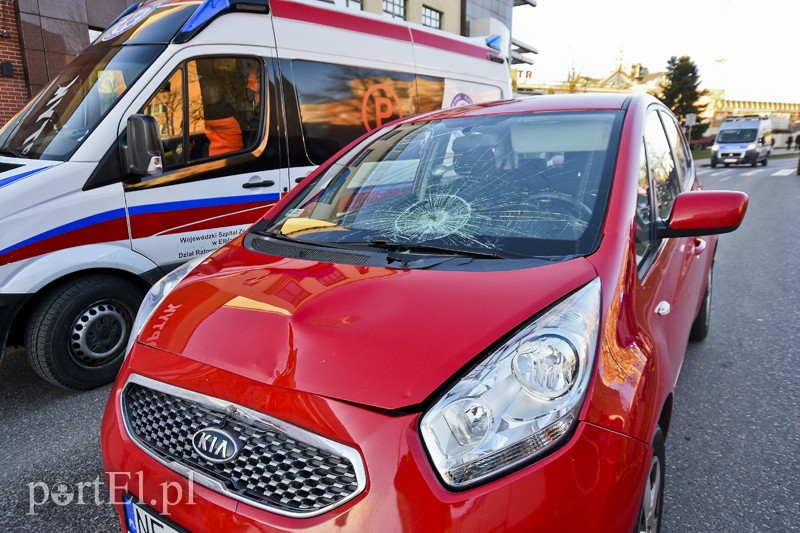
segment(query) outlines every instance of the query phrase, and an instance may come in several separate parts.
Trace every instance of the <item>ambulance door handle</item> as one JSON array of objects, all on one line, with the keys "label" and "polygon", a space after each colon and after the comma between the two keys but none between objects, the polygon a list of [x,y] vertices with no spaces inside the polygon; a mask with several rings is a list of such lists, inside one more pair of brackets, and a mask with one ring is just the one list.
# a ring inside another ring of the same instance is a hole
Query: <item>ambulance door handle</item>
[{"label": "ambulance door handle", "polygon": [[267,187],[274,186],[275,182],[271,180],[267,180],[263,181],[254,181],[243,183],[242,186],[244,188],[256,188]]}]

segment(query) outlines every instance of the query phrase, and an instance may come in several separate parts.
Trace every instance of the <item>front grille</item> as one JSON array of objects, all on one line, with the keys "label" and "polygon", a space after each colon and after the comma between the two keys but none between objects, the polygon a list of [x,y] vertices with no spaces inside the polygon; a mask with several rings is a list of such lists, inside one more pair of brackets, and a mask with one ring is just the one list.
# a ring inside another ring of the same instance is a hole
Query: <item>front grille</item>
[{"label": "front grille", "polygon": [[[169,388],[167,392],[129,381],[123,394],[122,404],[127,431],[140,446],[165,465],[174,469],[174,463],[219,483],[225,489],[218,490],[239,500],[288,516],[315,516],[356,496],[363,488],[363,468],[354,450],[276,420],[269,420],[262,414],[258,420],[249,415],[245,421],[234,413],[255,413],[239,406],[228,405],[224,410],[222,401],[213,399],[206,404],[199,395],[161,384],[159,388]],[[193,448],[192,439],[196,431],[208,427],[224,427],[238,434],[243,444],[241,452],[227,463],[213,463],[199,456]],[[174,393],[186,392],[189,398],[179,396]],[[308,444],[309,439],[317,445]]]}]

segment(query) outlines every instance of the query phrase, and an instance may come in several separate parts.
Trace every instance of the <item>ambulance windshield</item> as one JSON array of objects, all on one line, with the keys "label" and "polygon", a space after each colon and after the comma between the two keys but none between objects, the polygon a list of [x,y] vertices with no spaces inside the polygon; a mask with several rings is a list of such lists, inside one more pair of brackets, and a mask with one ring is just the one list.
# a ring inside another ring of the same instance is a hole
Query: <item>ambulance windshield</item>
[{"label": "ambulance windshield", "polygon": [[720,130],[717,142],[720,143],[750,143],[756,141],[758,130],[756,129],[725,129],[727,130]]},{"label": "ambulance windshield", "polygon": [[0,148],[6,153],[19,153],[20,157],[62,161],[68,159],[119,100],[126,91],[153,62],[164,49],[164,45],[142,45],[125,47],[93,46],[77,57],[33,100],[13,119],[0,130]]}]

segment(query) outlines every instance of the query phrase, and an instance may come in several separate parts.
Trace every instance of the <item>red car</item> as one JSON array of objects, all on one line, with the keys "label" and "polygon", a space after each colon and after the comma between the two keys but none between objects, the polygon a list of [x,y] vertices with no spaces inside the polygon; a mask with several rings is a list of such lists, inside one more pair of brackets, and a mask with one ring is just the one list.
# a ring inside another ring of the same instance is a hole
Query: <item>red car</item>
[{"label": "red car", "polygon": [[745,215],[747,196],[735,191],[701,191],[687,144],[671,111],[647,95],[572,95],[543,97],[456,108],[401,120],[368,133],[320,167],[244,234],[208,257],[198,257],[152,287],[135,325],[137,335],[113,389],[102,427],[103,460],[122,526],[130,531],[329,530],[371,531],[658,531],[661,523],[665,451],[676,383],[689,338],[702,339],[708,333],[716,234],[736,230]]}]

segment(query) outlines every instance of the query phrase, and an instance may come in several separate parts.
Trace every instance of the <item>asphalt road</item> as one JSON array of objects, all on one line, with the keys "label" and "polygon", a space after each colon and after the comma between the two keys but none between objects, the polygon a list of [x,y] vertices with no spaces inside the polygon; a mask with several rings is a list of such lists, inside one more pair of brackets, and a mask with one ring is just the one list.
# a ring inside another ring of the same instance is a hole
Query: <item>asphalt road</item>
[{"label": "asphalt road", "polygon": [[[674,416],[667,444],[667,482],[663,532],[800,532],[800,305],[800,258],[795,230],[800,209],[800,176],[794,175],[797,159],[771,159],[768,167],[700,169],[700,177],[706,188],[744,190],[752,198],[744,226],[734,233],[722,236],[716,262],[711,333],[704,342],[690,345],[676,394]],[[20,350],[12,349],[0,370],[0,532],[47,531],[69,532],[118,531],[118,524],[102,483],[99,447],[99,425],[110,387],[83,393],[63,391],[43,383],[27,366]]]},{"label": "asphalt road", "polygon": [[745,222],[736,232],[721,236],[716,260],[710,336],[703,342],[690,344],[676,392],[672,425],[667,442],[667,480],[663,531],[671,533],[687,532],[779,532],[800,531],[800,334],[800,259],[796,222],[800,213],[800,176],[796,175],[797,157],[770,160],[767,167],[701,168],[698,174],[705,188],[741,190],[751,196]]}]

